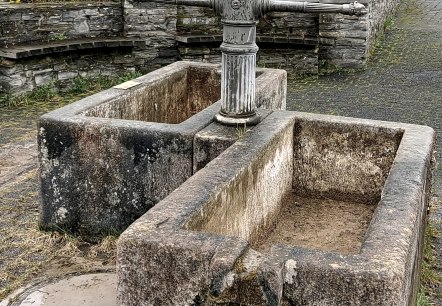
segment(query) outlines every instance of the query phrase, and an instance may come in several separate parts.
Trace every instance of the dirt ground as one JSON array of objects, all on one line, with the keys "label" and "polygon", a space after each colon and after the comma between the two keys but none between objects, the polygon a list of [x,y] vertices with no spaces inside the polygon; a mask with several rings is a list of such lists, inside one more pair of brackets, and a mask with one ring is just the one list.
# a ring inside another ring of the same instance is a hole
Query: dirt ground
[{"label": "dirt ground", "polygon": [[270,249],[273,244],[282,244],[320,250],[330,251],[348,254],[355,254],[359,253],[362,241],[376,206],[367,204],[338,201],[327,199],[316,199],[299,197],[292,193],[288,193],[284,198],[276,227],[262,242],[257,244],[256,250],[265,252]]},{"label": "dirt ground", "polygon": [[105,271],[114,270],[115,264],[115,245],[116,237],[103,237],[96,245],[84,241],[79,237],[73,237],[69,233],[47,232],[40,231],[38,225],[39,203],[39,189],[37,160],[36,121],[39,116],[49,110],[59,107],[60,103],[51,104],[43,103],[37,104],[27,107],[1,108],[0,115],[0,253],[0,301],[13,290],[24,284],[45,282],[67,275],[98,271]]}]

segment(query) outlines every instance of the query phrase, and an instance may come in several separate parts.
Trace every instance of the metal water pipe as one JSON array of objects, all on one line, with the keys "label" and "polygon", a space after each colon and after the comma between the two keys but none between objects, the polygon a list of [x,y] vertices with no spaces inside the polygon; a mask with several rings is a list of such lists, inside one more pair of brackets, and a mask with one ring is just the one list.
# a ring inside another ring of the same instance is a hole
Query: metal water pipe
[{"label": "metal water pipe", "polygon": [[213,8],[217,14],[222,17],[221,21],[223,25],[223,41],[220,47],[222,55],[221,96],[222,103],[221,109],[215,118],[218,122],[228,125],[235,125],[242,124],[253,125],[258,123],[260,119],[256,112],[255,95],[256,54],[258,50],[256,43],[256,26],[260,17],[270,11],[289,12],[322,13],[340,13],[350,15],[363,15],[367,13],[365,6],[356,2],[348,4],[326,4],[315,2],[300,2],[289,0],[146,0],[152,2]]}]

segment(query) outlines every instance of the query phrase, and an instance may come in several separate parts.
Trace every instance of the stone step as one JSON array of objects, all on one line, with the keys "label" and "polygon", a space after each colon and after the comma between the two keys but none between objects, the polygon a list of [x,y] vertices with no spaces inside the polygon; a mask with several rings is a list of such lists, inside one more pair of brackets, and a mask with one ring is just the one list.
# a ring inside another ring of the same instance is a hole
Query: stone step
[{"label": "stone step", "polygon": [[103,38],[92,38],[73,40],[66,40],[54,42],[50,42],[45,44],[31,44],[17,45],[6,48],[0,48],[0,57],[12,59],[18,59],[55,53],[59,53],[77,50],[99,48],[129,47],[146,47],[146,41],[142,39],[130,37],[130,38],[123,37],[109,38]]}]

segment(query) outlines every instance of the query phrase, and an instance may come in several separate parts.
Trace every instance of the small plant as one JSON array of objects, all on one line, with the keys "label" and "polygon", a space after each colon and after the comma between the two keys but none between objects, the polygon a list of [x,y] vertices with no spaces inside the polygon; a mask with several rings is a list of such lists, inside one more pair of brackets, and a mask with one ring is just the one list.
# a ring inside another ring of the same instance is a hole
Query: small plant
[{"label": "small plant", "polygon": [[442,276],[437,270],[437,259],[435,254],[434,245],[432,244],[432,240],[440,235],[435,225],[430,222],[427,225],[425,236],[423,254],[423,260],[421,266],[421,287],[418,295],[417,306],[428,306],[432,305],[429,298],[438,294],[434,289],[438,287],[442,284]]},{"label": "small plant", "polygon": [[52,99],[57,93],[56,91],[53,83],[49,83],[51,84],[48,84],[37,87],[32,91],[28,94],[28,97],[34,101],[41,102],[43,102]]},{"label": "small plant", "polygon": [[67,39],[67,35],[66,37],[65,33],[56,33],[58,34],[54,34],[51,38],[51,40],[56,41],[60,41],[65,40]]},{"label": "small plant", "polygon": [[35,88],[30,92],[23,94],[14,96],[12,93],[7,93],[4,95],[0,96],[0,106],[12,107],[19,106],[24,106],[32,104],[32,102],[45,102],[50,100],[57,95],[53,82],[49,84],[40,86]]},{"label": "small plant", "polygon": [[137,71],[130,71],[116,79],[117,84],[115,84],[115,85],[126,82],[127,81],[131,80],[138,77],[142,76],[141,72]]},{"label": "small plant", "polygon": [[429,306],[431,305],[428,299],[428,298],[422,290],[421,289],[418,293],[417,302],[417,306]]},{"label": "small plant", "polygon": [[384,30],[385,32],[389,32],[391,30],[394,25],[394,18],[392,16],[388,16],[385,21],[384,24]]},{"label": "small plant", "polygon": [[92,88],[92,83],[90,79],[82,77],[83,76],[78,75],[72,79],[72,82],[68,90],[68,93],[73,94],[79,94],[87,92],[91,90]]},{"label": "small plant", "polygon": [[251,129],[248,129],[246,124],[245,122],[243,126],[237,125],[236,130],[236,132],[237,140],[241,140],[247,133],[251,131]]}]

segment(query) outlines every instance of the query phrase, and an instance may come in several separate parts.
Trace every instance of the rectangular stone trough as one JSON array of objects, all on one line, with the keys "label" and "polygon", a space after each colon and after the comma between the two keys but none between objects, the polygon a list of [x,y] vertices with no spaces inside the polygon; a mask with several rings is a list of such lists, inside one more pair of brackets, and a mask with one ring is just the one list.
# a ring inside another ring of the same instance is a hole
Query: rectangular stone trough
[{"label": "rectangular stone trough", "polygon": [[[39,122],[39,147],[40,175],[42,199],[40,222],[42,229],[61,229],[84,235],[106,234],[123,231],[129,225],[193,174],[193,139],[195,134],[212,122],[214,115],[220,110],[220,74],[218,65],[178,62],[138,78],[126,89],[114,87],[42,116]],[[285,109],[286,71],[273,69],[260,69],[257,73],[257,105],[263,108]]]},{"label": "rectangular stone trough", "polygon": [[303,113],[275,111],[136,221],[120,236],[117,249],[118,305],[328,305],[383,305],[387,306],[415,305],[427,206],[429,198],[434,131],[429,127]]}]

